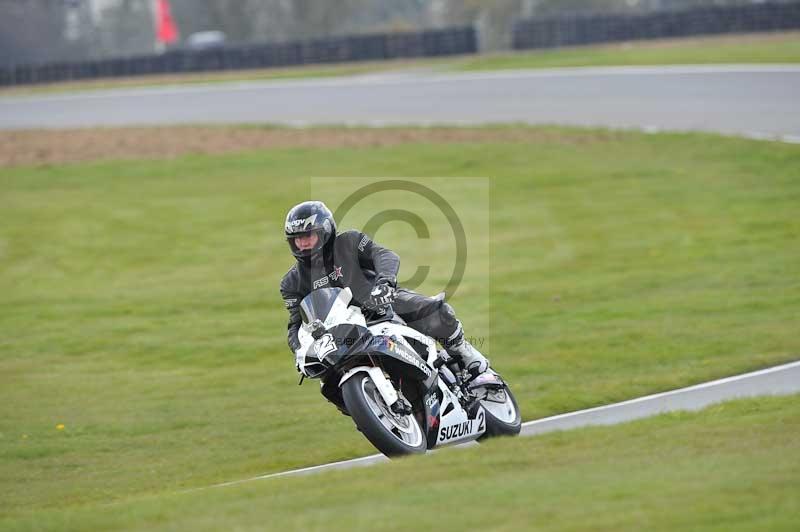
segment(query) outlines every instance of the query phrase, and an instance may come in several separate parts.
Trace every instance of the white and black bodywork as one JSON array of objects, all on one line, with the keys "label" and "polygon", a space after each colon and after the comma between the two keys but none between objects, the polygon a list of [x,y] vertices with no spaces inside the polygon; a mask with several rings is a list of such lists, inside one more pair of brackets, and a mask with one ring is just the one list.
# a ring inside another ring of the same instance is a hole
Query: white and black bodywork
[{"label": "white and black bodywork", "polygon": [[437,446],[466,442],[490,436],[519,434],[521,418],[517,403],[506,383],[495,373],[490,371],[467,383],[467,373],[443,350],[437,350],[434,340],[407,326],[388,309],[386,313],[368,322],[360,308],[350,304],[352,297],[349,288],[324,288],[312,292],[299,304],[303,322],[299,332],[300,348],[297,362],[305,376],[322,379],[322,394],[344,413],[352,417],[357,427],[377,449],[388,456],[422,453]]}]

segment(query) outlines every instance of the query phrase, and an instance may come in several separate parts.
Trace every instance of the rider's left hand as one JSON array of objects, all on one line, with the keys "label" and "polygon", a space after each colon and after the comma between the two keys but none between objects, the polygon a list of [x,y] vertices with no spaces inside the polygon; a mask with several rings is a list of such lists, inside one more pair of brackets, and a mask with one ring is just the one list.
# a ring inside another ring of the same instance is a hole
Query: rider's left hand
[{"label": "rider's left hand", "polygon": [[395,300],[396,291],[388,279],[379,279],[375,284],[367,302],[367,307],[374,309],[381,308],[392,304]]}]

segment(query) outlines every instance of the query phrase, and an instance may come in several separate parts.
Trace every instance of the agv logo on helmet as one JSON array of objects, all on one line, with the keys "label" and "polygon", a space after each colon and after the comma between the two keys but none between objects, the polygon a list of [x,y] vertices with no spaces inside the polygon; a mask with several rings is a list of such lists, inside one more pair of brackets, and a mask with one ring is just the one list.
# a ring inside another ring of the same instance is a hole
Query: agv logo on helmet
[{"label": "agv logo on helmet", "polygon": [[304,232],[314,225],[317,215],[316,214],[304,219],[299,219],[288,221],[286,228],[288,232]]}]

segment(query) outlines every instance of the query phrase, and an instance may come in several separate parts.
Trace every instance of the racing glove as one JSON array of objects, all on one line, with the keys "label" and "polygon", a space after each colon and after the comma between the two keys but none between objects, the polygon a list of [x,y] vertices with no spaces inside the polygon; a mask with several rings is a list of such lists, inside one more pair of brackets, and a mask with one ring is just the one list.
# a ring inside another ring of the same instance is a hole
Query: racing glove
[{"label": "racing glove", "polygon": [[379,278],[376,282],[371,292],[366,305],[370,309],[378,309],[392,304],[395,300],[396,291],[395,288],[390,280],[385,278]]}]

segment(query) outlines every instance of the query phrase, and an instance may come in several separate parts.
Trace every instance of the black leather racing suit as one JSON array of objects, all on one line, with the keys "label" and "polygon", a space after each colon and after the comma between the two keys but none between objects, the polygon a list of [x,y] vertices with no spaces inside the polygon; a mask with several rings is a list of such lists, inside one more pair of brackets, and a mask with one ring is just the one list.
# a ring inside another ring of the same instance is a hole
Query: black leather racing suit
[{"label": "black leather racing suit", "polygon": [[[362,306],[367,300],[377,278],[387,278],[394,281],[399,269],[399,258],[394,252],[375,243],[364,233],[352,230],[339,234],[326,243],[321,253],[310,259],[298,260],[283,277],[280,288],[284,302],[289,312],[288,341],[290,349],[295,353],[299,347],[298,332],[302,321],[298,304],[314,289],[329,287],[349,287],[353,294],[353,303]],[[398,287],[392,309],[412,328],[435,339],[444,345],[456,335],[459,325],[452,308],[440,298],[432,298]]]}]

